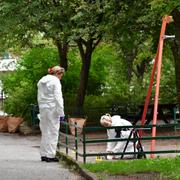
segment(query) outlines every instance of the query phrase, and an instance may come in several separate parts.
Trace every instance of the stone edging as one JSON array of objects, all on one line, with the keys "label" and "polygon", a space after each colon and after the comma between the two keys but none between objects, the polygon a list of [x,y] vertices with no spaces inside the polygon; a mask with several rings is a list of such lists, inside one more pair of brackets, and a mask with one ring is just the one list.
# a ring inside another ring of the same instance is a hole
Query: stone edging
[{"label": "stone edging", "polygon": [[98,180],[99,178],[94,174],[87,170],[80,167],[80,166],[75,160],[61,152],[57,152],[57,156],[63,161],[67,164],[65,165],[71,166],[69,167],[73,166],[78,172],[81,176],[88,180]]}]

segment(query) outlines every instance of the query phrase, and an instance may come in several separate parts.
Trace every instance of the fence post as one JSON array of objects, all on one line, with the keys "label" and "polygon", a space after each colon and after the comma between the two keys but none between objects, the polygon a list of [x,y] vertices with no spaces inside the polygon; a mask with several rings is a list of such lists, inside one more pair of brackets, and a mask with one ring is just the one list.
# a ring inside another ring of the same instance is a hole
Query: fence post
[{"label": "fence post", "polygon": [[66,147],[66,155],[68,155],[68,125],[69,125],[67,121],[65,124],[65,125],[66,139],[65,137]]},{"label": "fence post", "polygon": [[84,126],[82,130],[83,136],[83,162],[85,165],[86,161],[86,140],[85,133],[85,129]]},{"label": "fence post", "polygon": [[134,153],[134,160],[137,156],[136,151],[136,142],[135,137],[136,139],[135,135],[135,131],[137,130],[133,129],[133,134],[132,132],[133,137],[133,141]]},{"label": "fence post", "polygon": [[77,122],[75,122],[75,148],[76,152],[75,153],[75,158],[77,162],[78,159],[78,139],[77,126]]}]

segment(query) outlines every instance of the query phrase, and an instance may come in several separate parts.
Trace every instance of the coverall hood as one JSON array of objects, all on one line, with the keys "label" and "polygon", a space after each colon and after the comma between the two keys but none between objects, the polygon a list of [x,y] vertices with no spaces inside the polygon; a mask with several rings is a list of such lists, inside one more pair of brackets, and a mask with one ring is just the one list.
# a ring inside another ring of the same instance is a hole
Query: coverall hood
[{"label": "coverall hood", "polygon": [[102,126],[108,127],[111,126],[112,121],[111,118],[110,114],[106,114],[102,116],[101,117],[100,122]]},{"label": "coverall hood", "polygon": [[40,81],[39,80],[38,85],[41,83],[44,83],[45,84],[51,81],[52,81],[52,75],[47,75],[43,77],[42,77]]}]

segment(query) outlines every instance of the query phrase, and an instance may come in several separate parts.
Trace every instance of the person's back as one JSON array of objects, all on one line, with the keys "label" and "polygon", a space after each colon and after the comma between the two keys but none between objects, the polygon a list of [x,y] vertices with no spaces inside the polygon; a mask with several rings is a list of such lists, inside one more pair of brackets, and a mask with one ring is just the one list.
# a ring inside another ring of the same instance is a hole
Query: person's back
[{"label": "person's back", "polygon": [[61,84],[59,82],[58,78],[56,76],[50,75],[49,74],[45,76],[40,79],[37,85],[38,87],[38,103],[40,108],[45,108],[54,107],[55,105],[55,100],[54,91],[56,85],[59,89],[59,92],[61,92]]},{"label": "person's back", "polygon": [[118,115],[115,115],[111,117],[112,121],[112,125],[110,126],[132,126],[132,124],[128,121],[124,119],[120,118],[122,117]]}]

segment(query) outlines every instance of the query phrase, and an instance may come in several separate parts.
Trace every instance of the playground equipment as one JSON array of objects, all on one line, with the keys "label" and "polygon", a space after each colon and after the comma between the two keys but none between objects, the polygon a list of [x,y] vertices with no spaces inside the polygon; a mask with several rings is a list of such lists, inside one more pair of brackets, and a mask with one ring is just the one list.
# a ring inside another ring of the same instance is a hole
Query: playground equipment
[{"label": "playground equipment", "polygon": [[[173,21],[172,17],[170,16],[164,16],[162,20],[162,23],[160,35],[159,42],[155,59],[153,68],[152,70],[150,82],[144,106],[144,110],[142,115],[141,124],[144,125],[148,107],[150,100],[151,93],[155,75],[156,70],[157,71],[156,75],[156,85],[154,102],[154,106],[153,121],[153,125],[155,125],[157,124],[157,115],[158,101],[159,93],[160,79],[161,73],[162,57],[163,49],[164,39],[173,38],[175,38],[175,36],[165,35],[166,27],[167,24]],[[154,151],[155,149],[155,139],[153,139],[151,143],[151,151]],[[156,126],[154,126],[152,129],[152,137],[156,137]],[[154,154],[151,154],[150,158],[154,158]],[[142,135],[142,131],[140,131],[140,138]]]}]

